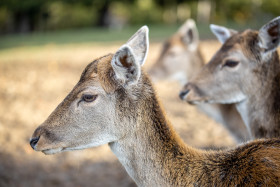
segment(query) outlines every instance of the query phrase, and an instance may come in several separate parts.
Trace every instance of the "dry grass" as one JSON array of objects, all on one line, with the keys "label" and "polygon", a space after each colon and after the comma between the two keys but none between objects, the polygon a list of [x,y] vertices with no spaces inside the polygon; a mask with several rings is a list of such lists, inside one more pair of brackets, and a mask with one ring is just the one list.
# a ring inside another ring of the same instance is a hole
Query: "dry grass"
[{"label": "dry grass", "polygon": [[[84,186],[135,186],[110,150],[107,145],[91,149],[73,152],[67,152],[55,155],[47,156],[41,153],[33,151],[29,145],[29,139],[36,127],[43,122],[52,111],[73,87],[78,80],[83,68],[94,59],[110,52],[114,52],[121,44],[104,45],[100,44],[70,45],[61,46],[51,45],[40,47],[19,48],[0,51],[0,173],[0,186],[34,186],[38,187],[43,186],[65,186],[69,187]],[[218,146],[230,146],[234,145],[233,141],[226,131],[212,120],[197,111],[195,107],[182,102],[178,99],[179,85],[173,82],[159,82],[156,86],[160,100],[162,101],[170,120],[186,143],[197,147]],[[203,53],[208,60],[219,46],[216,42],[208,41],[202,43]],[[156,60],[161,44],[155,43],[151,45],[148,60],[144,68],[148,68]]]}]

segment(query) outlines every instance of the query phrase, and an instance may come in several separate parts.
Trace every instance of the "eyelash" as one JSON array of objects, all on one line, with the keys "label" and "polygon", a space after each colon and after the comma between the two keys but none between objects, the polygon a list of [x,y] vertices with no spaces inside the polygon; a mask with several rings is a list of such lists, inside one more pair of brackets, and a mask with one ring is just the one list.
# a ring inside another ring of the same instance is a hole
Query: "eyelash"
[{"label": "eyelash", "polygon": [[[83,94],[81,98],[78,102],[77,105],[79,106],[80,103],[84,101],[84,102],[89,103],[95,101],[98,95],[84,94],[84,96]],[[92,100],[89,101],[89,99],[88,101],[86,97],[88,96],[92,96]]]},{"label": "eyelash", "polygon": [[231,68],[235,67],[240,63],[238,61],[232,60],[226,60],[226,61],[223,66],[226,66]]},{"label": "eyelash", "polygon": [[82,97],[82,101],[88,102],[92,102],[96,100],[97,96],[98,95],[84,94]]}]

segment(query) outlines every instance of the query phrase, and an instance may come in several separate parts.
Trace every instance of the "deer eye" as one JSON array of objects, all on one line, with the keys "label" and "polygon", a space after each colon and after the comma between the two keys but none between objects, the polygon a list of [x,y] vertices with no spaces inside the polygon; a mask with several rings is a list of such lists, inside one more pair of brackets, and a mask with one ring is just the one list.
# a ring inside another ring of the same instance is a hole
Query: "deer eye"
[{"label": "deer eye", "polygon": [[240,63],[238,61],[232,60],[226,60],[226,63],[225,61],[224,66],[226,66],[232,68],[238,65]]},{"label": "deer eye", "polygon": [[97,97],[97,95],[85,94],[82,96],[82,100],[86,102],[93,102]]}]

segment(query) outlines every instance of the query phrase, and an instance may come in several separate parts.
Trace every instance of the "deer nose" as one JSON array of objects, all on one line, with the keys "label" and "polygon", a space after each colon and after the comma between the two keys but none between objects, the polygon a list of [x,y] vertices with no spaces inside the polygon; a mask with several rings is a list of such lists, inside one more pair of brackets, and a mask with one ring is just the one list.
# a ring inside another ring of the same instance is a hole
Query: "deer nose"
[{"label": "deer nose", "polygon": [[183,100],[184,100],[185,96],[189,93],[190,90],[188,89],[184,89],[186,90],[181,91],[179,95],[180,99]]},{"label": "deer nose", "polygon": [[30,144],[33,149],[35,149],[35,147],[40,138],[40,135],[39,137],[35,137],[30,140]]}]

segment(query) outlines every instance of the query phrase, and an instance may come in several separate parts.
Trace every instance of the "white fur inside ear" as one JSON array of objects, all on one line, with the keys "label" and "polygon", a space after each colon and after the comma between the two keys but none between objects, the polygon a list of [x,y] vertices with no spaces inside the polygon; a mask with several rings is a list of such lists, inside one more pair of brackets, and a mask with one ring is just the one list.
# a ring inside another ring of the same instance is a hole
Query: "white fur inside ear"
[{"label": "white fur inside ear", "polygon": [[211,23],[210,28],[213,33],[222,44],[229,38],[230,38],[232,34],[231,34],[230,30],[224,27],[212,24]]},{"label": "white fur inside ear", "polygon": [[146,25],[142,27],[144,31],[145,35],[145,43],[144,41],[145,47],[145,54],[143,60],[141,64],[142,67],[146,61],[149,49],[149,29]]},{"label": "white fur inside ear", "polygon": [[125,45],[123,45],[116,53],[113,57],[111,63],[112,66],[115,73],[116,78],[122,85],[135,84],[139,79],[141,72],[140,70],[141,68],[140,64],[138,63],[132,50],[129,46]]},{"label": "white fur inside ear", "polygon": [[148,54],[149,46],[149,35],[148,37],[149,30],[147,26],[143,26],[130,38],[126,44],[126,45],[130,47],[135,55],[135,58],[138,63],[142,66],[145,62]]}]

